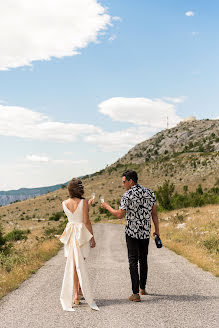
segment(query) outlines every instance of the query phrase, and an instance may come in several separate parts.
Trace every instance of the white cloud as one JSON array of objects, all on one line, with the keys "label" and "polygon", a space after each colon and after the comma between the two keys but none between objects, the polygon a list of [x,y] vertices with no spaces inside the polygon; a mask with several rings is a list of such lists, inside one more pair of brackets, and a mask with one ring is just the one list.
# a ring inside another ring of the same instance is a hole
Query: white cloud
[{"label": "white cloud", "polygon": [[38,140],[49,140],[67,142],[75,141],[79,137],[77,136],[86,135],[92,133],[100,133],[102,130],[97,127],[93,125],[84,124],[66,123],[51,121],[48,117],[38,112],[28,109],[20,107],[12,106],[6,106],[0,105],[0,135],[5,136],[13,136],[23,138],[33,139]]},{"label": "white cloud", "polygon": [[38,155],[32,154],[33,155],[28,155],[26,156],[26,160],[32,162],[42,162],[50,164],[79,164],[88,163],[88,160],[84,159],[78,160],[58,159],[52,159],[47,156]]},{"label": "white cloud", "polygon": [[[111,98],[99,104],[99,112],[110,117],[114,120],[133,124],[134,126],[127,129],[111,132],[105,131],[97,126],[85,124],[67,123],[57,122],[50,120],[48,116],[42,114],[26,108],[0,105],[0,135],[5,136],[13,136],[23,138],[38,140],[51,140],[61,142],[72,142],[79,139],[84,142],[94,144],[104,151],[112,151],[127,150],[138,143],[143,141],[153,134],[166,127],[168,116],[169,128],[175,125],[182,119],[176,113],[176,105],[184,100],[186,97],[166,97],[162,99],[134,98],[125,98]],[[38,155],[29,155],[28,160],[34,162],[41,162],[79,164],[84,162],[72,161],[69,159],[50,159],[46,156]],[[68,151],[65,155],[72,155]]]},{"label": "white cloud", "polygon": [[81,164],[88,163],[88,160],[70,160],[60,159],[56,159],[51,161],[56,164]]},{"label": "white cloud", "polygon": [[122,22],[122,18],[118,16],[114,16],[113,15],[112,20]]},{"label": "white cloud", "polygon": [[199,32],[194,32],[196,31],[192,32],[192,36],[199,36]]},{"label": "white cloud", "polygon": [[184,100],[187,98],[184,96],[180,96],[182,97],[165,97],[161,99],[168,101],[166,102],[171,102],[176,104],[184,102]]},{"label": "white cloud", "polygon": [[108,116],[112,119],[116,121],[133,123],[142,126],[146,126],[155,130],[158,129],[165,128],[166,124],[167,116],[169,121],[169,127],[175,126],[181,119],[176,113],[176,109],[175,104],[170,103],[163,100],[159,99],[152,100],[147,98],[127,98],[118,97],[114,98],[111,98],[99,104],[99,112]]},{"label": "white cloud", "polygon": [[116,35],[112,35],[112,36],[107,39],[111,42],[113,41],[118,37]]},{"label": "white cloud", "polygon": [[124,130],[113,132],[108,132],[104,131],[100,134],[96,135],[90,135],[85,137],[85,141],[92,144],[97,145],[102,151],[106,152],[121,151],[125,151],[129,149],[139,143],[149,138],[149,137],[154,130],[147,127],[137,127],[135,128],[131,128]]},{"label": "white cloud", "polygon": [[28,161],[37,162],[48,162],[49,160],[50,159],[46,156],[31,155],[27,155],[26,158]]},{"label": "white cloud", "polygon": [[65,56],[70,56],[78,54],[79,49],[85,48],[90,42],[97,42],[99,33],[107,28],[111,23],[111,18],[97,0],[64,0],[60,1],[54,0],[40,0],[36,1],[24,0],[12,0],[8,1],[1,1],[0,6],[0,43],[1,47],[0,64],[0,70],[4,70],[29,65],[34,61],[39,60],[49,60],[53,57],[61,58]]},{"label": "white cloud", "polygon": [[72,152],[64,152],[64,155],[72,155],[74,153]]},{"label": "white cloud", "polygon": [[187,11],[185,14],[186,16],[191,17],[195,16],[195,13],[192,11]]}]

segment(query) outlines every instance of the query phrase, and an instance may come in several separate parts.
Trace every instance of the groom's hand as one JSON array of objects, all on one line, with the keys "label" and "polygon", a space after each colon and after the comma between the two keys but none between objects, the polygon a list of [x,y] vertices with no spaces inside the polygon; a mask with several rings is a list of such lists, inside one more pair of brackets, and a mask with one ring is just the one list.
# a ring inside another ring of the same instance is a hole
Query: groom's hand
[{"label": "groom's hand", "polygon": [[119,209],[117,210],[111,207],[108,203],[102,202],[101,205],[102,208],[107,210],[114,216],[119,219],[121,219],[125,216],[126,212],[125,210]]},{"label": "groom's hand", "polygon": [[101,202],[101,207],[104,209],[108,209],[108,204],[105,202]]}]

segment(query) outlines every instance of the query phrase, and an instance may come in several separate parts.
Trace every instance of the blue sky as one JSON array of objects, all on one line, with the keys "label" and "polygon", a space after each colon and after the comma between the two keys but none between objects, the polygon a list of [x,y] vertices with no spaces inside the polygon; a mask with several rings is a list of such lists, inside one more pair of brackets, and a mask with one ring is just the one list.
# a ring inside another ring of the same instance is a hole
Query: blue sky
[{"label": "blue sky", "polygon": [[219,49],[218,40],[219,24],[218,20],[219,3],[215,0],[209,2],[202,0],[191,1],[150,0],[109,0],[105,1],[85,0],[40,0],[35,3],[25,0],[12,0],[0,3],[0,38],[1,46],[0,61],[0,141],[1,145],[0,180],[0,190],[16,189],[22,187],[34,187],[51,185],[64,182],[73,177],[94,172],[112,163],[125,154],[130,148],[166,127],[166,119],[168,115],[170,127],[177,124],[186,117],[194,116],[198,119],[208,118],[214,119],[219,117],[218,87],[219,83]]}]

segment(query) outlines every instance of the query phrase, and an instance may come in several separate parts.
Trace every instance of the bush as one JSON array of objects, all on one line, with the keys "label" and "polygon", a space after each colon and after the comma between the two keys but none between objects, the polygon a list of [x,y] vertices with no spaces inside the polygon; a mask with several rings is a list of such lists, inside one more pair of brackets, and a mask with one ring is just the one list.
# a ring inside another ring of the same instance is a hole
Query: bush
[{"label": "bush", "polygon": [[219,188],[212,188],[209,190],[204,192],[200,184],[195,192],[188,192],[187,186],[183,187],[184,193],[182,194],[175,193],[173,196],[174,184],[169,185],[169,181],[165,181],[162,187],[159,187],[157,192],[155,191],[159,205],[158,210],[166,209],[165,210],[185,208],[186,207],[197,207],[209,204],[219,204]]},{"label": "bush", "polygon": [[99,216],[95,218],[94,221],[96,223],[100,221],[101,221],[101,217]]},{"label": "bush", "polygon": [[197,189],[196,188],[196,193],[202,195],[203,193],[203,192],[201,184],[200,183]]},{"label": "bush", "polygon": [[173,221],[175,224],[179,223],[183,223],[184,222],[184,218],[183,215],[179,215],[177,212],[176,217],[175,215]]},{"label": "bush", "polygon": [[169,180],[165,180],[165,181],[162,186],[159,187],[157,192],[156,193],[157,198],[159,203],[162,207],[164,209],[171,210],[172,208],[171,200],[175,187],[173,183],[170,184]]},{"label": "bush", "polygon": [[50,221],[59,221],[59,219],[63,216],[63,212],[58,212],[56,213],[55,213],[50,217],[49,218]]},{"label": "bush", "polygon": [[22,263],[26,263],[27,261],[24,255],[20,254],[13,253],[9,255],[10,254],[6,254],[0,253],[0,263],[2,268],[9,272],[18,264]]},{"label": "bush", "polygon": [[29,228],[28,230],[21,230],[14,228],[16,229],[14,229],[5,236],[5,241],[11,241],[24,240],[22,239],[27,240],[27,234],[31,233],[30,232]]},{"label": "bush", "polygon": [[202,245],[211,253],[214,252],[219,253],[219,241],[216,236],[212,236],[207,239],[202,241]]},{"label": "bush", "polygon": [[100,206],[99,207],[99,213],[101,214],[105,214],[110,213],[108,211]]},{"label": "bush", "polygon": [[3,234],[3,230],[1,224],[0,226],[0,250],[1,252],[1,248],[5,243],[6,242],[4,237]]},{"label": "bush", "polygon": [[48,236],[50,236],[56,234],[57,230],[56,228],[47,228],[46,230],[45,228],[44,234]]},{"label": "bush", "polygon": [[45,229],[44,234],[49,237],[51,238],[53,236],[57,234],[57,235],[61,235],[63,232],[68,222],[67,218],[65,221],[59,223],[58,227],[49,228]]}]

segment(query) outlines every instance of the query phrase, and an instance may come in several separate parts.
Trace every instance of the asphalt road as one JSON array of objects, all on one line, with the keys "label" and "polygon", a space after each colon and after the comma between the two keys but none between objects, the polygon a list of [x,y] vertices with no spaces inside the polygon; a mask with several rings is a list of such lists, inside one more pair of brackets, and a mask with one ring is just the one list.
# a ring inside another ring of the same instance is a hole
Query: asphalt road
[{"label": "asphalt road", "polygon": [[164,248],[160,249],[156,248],[153,240],[150,241],[149,254],[149,273],[147,285],[147,291],[150,295],[142,296],[142,302],[134,303],[127,300],[131,293],[131,288],[124,233],[124,226],[111,224],[96,224],[94,228],[97,246],[91,253],[88,263],[89,273],[95,299],[101,311],[91,310],[85,303],[78,307],[75,312],[66,312],[62,310],[59,298],[65,263],[65,259],[62,250],[53,258],[46,263],[37,273],[27,280],[16,290],[9,294],[0,301],[0,328],[40,328],[80,328],[86,327],[93,328],[127,328],[131,327],[166,328],[198,328],[219,327],[219,279],[191,264],[187,260]]}]

